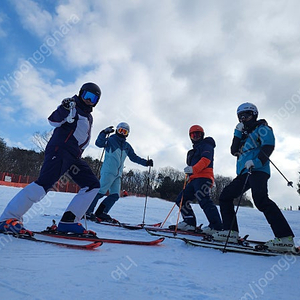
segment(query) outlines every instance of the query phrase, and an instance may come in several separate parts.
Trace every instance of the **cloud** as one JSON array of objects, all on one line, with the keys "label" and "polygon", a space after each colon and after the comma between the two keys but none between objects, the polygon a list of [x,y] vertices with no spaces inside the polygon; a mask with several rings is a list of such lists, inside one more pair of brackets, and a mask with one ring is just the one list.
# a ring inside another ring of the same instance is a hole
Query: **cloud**
[{"label": "cloud", "polygon": [[4,29],[2,29],[3,25],[4,21],[5,23],[6,17],[4,14],[0,13],[0,38],[6,37],[7,35]]},{"label": "cloud", "polygon": [[20,19],[25,29],[34,34],[39,35],[37,36],[42,37],[48,32],[52,22],[53,18],[50,12],[43,8],[39,4],[34,1],[30,0],[19,1],[13,0],[14,5],[16,10],[20,17]]},{"label": "cloud", "polygon": [[[99,84],[102,90],[102,97],[94,112],[94,125],[91,145],[85,152],[97,158],[100,150],[93,144],[100,130],[110,125],[116,126],[121,121],[127,121],[132,129],[128,140],[140,156],[154,158],[155,168],[170,166],[181,170],[185,165],[186,152],[191,146],[188,134],[189,127],[194,124],[201,124],[207,136],[211,136],[216,140],[215,159],[215,173],[226,176],[235,176],[235,159],[229,151],[234,129],[237,123],[236,108],[242,103],[248,101],[257,104],[260,118],[265,118],[274,129],[277,143],[273,156],[288,174],[298,174],[299,161],[293,159],[298,150],[300,96],[299,53],[299,36],[300,20],[298,16],[298,1],[263,1],[214,1],[160,1],[159,5],[152,1],[64,1],[57,4],[51,4],[26,0],[13,2],[23,25],[34,40],[30,58],[37,58],[25,77],[17,81],[19,87],[15,89],[13,95],[23,112],[23,122],[33,122],[37,124],[37,130],[44,131],[47,127],[39,129],[38,124],[45,124],[48,116],[64,98],[74,95],[85,81],[93,81]],[[144,168],[127,161],[126,168]],[[17,69],[10,72],[19,70],[24,60],[18,60]],[[44,48],[44,62],[38,55]],[[272,186],[279,195],[278,187]],[[281,180],[274,174],[275,180]]]}]

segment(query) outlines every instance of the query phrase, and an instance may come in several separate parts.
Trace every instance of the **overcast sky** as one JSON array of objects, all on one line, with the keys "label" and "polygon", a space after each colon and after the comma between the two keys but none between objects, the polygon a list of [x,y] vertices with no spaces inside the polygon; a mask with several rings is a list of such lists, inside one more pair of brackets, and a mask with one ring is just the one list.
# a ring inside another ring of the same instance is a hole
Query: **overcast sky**
[{"label": "overcast sky", "polygon": [[[47,118],[63,99],[75,95],[84,82],[93,81],[101,87],[102,95],[100,102],[93,113],[94,123],[91,143],[85,153],[97,159],[102,151],[93,144],[98,134],[105,127],[124,121],[130,124],[132,130],[128,139],[138,156],[154,158],[154,169],[170,166],[182,171],[185,166],[186,153],[191,147],[188,132],[190,125],[199,124],[204,128],[206,136],[211,136],[216,140],[215,159],[215,174],[234,177],[236,160],[229,152],[234,130],[237,123],[236,110],[242,102],[253,102],[259,109],[259,118],[265,118],[274,131],[276,139],[276,147],[271,159],[289,180],[293,181],[295,188],[299,178],[300,146],[299,126],[300,94],[300,4],[299,0],[283,1],[248,1],[156,0],[63,0],[59,1],[23,0],[2,0],[0,10],[0,57],[1,61],[0,88],[1,115],[0,120],[0,136],[10,146],[33,149],[32,137],[35,132],[45,132],[51,129]],[[295,189],[288,187],[282,176],[272,166],[272,177],[269,183],[269,195],[281,207],[299,207],[300,198]],[[126,169],[146,169],[126,160]]]}]

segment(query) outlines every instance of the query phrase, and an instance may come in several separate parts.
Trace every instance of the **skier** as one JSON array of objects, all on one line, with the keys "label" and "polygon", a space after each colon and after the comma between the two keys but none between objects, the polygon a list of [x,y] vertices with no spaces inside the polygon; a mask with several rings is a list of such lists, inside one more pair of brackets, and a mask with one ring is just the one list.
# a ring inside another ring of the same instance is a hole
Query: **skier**
[{"label": "skier", "polygon": [[47,145],[45,152],[45,159],[38,179],[25,187],[11,200],[0,217],[0,231],[31,234],[31,232],[25,229],[22,223],[22,217],[31,207],[35,203],[40,201],[61,177],[65,179],[73,179],[81,188],[78,193],[72,200],[63,215],[57,229],[62,232],[84,233],[88,232],[79,222],[98,191],[100,186],[98,180],[85,161],[81,159],[81,155],[89,143],[90,139],[91,128],[93,120],[91,113],[93,109],[97,104],[100,98],[101,94],[100,88],[94,83],[89,82],[84,84],[81,88],[78,95],[63,100],[61,104],[48,118],[49,122],[52,126],[56,127],[50,140]]},{"label": "skier", "polygon": [[128,196],[128,192],[125,190],[123,190],[122,195],[122,197],[127,197]]},{"label": "skier", "polygon": [[[209,222],[209,225],[202,228],[203,233],[211,234],[222,229],[222,222],[217,208],[210,197],[211,188],[214,181],[213,166],[213,162],[215,143],[214,139],[211,137],[204,138],[204,131],[202,127],[198,125],[193,125],[189,130],[189,135],[193,145],[193,149],[189,150],[187,154],[187,167],[184,168],[184,172],[189,175],[189,180],[184,190],[177,196],[176,204],[180,207],[181,200],[182,202],[181,214],[183,218],[183,221],[178,223],[177,229],[187,231],[196,229],[196,218],[191,206],[191,202],[196,198],[204,212]],[[174,224],[169,227],[174,229]]]},{"label": "skier", "polygon": [[[225,241],[229,235],[229,242],[237,242],[238,236],[238,226],[234,209],[233,200],[241,195],[241,193],[251,189],[253,199],[256,206],[265,216],[276,238],[265,243],[270,250],[283,251],[292,251],[294,248],[293,233],[289,225],[277,205],[270,199],[269,200],[267,185],[270,174],[269,158],[275,147],[275,140],[272,128],[268,126],[267,121],[263,119],[257,121],[258,113],[257,107],[253,104],[247,102],[240,105],[237,110],[237,114],[239,122],[235,128],[234,135],[231,147],[231,154],[237,157],[237,176],[222,192],[219,199],[224,231],[217,232],[213,235],[216,240]],[[250,174],[247,173],[251,170]],[[229,234],[230,229],[232,230]]]},{"label": "skier", "polygon": [[[151,159],[146,160],[136,155],[132,147],[126,140],[130,131],[129,124],[122,122],[116,126],[116,133],[107,138],[107,135],[114,132],[113,126],[108,127],[100,132],[95,143],[99,148],[105,147],[105,158],[101,170],[100,185],[100,189],[87,211],[86,214],[87,219],[95,220],[97,218],[107,221],[112,222],[113,220],[108,213],[117,200],[119,199],[121,187],[121,178],[126,157],[128,156],[131,161],[144,166],[153,166],[153,160]],[[106,195],[107,191],[109,191],[109,195],[103,200],[94,214],[93,213],[95,207],[99,199],[100,199]]]}]

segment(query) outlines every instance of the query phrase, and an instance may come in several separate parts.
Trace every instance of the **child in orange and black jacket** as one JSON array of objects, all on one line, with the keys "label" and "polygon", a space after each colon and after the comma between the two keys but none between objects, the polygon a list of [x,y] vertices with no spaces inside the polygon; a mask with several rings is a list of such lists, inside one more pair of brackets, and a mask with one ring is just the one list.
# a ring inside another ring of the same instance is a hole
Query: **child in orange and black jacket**
[{"label": "child in orange and black jacket", "polygon": [[204,131],[202,127],[198,125],[193,125],[189,131],[190,138],[193,144],[193,149],[189,150],[187,154],[187,166],[183,171],[190,176],[185,188],[177,197],[176,203],[179,207],[182,199],[182,203],[181,214],[183,218],[183,221],[179,223],[177,228],[180,230],[196,230],[196,218],[191,206],[192,201],[196,198],[204,212],[209,222],[208,226],[201,229],[206,233],[211,234],[218,230],[222,230],[222,222],[217,208],[210,197],[211,188],[214,182],[213,165],[214,149],[216,145],[214,139],[210,137],[204,138]]}]

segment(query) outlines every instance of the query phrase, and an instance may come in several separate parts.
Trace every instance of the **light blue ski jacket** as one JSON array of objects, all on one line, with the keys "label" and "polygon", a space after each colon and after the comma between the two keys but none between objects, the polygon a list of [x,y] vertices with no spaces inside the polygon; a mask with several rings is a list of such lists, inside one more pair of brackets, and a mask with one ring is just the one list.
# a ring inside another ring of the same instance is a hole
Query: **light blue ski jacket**
[{"label": "light blue ski jacket", "polygon": [[122,175],[123,170],[124,166],[124,162],[127,156],[128,156],[131,161],[144,166],[147,166],[147,160],[142,158],[135,154],[133,149],[130,144],[126,141],[125,137],[119,136],[116,133],[107,138],[105,133],[102,130],[99,134],[97,139],[95,143],[99,148],[105,147],[105,158],[101,169],[101,173],[108,173],[112,174],[117,177]]},{"label": "light blue ski jacket", "polygon": [[[270,164],[268,158],[265,154],[266,149],[270,148],[271,150],[267,153],[270,155],[274,148],[275,144],[275,138],[271,127],[268,126],[264,119],[261,121],[256,123],[261,123],[250,133],[247,135],[241,134],[243,133],[235,129],[234,136],[240,140],[239,147],[239,153],[237,161],[237,167],[236,171],[238,175],[247,172],[247,169],[245,169],[245,164],[248,160],[252,160],[254,164],[253,171],[261,171],[270,174]],[[235,155],[234,152],[237,152],[237,148],[231,153]]]}]

